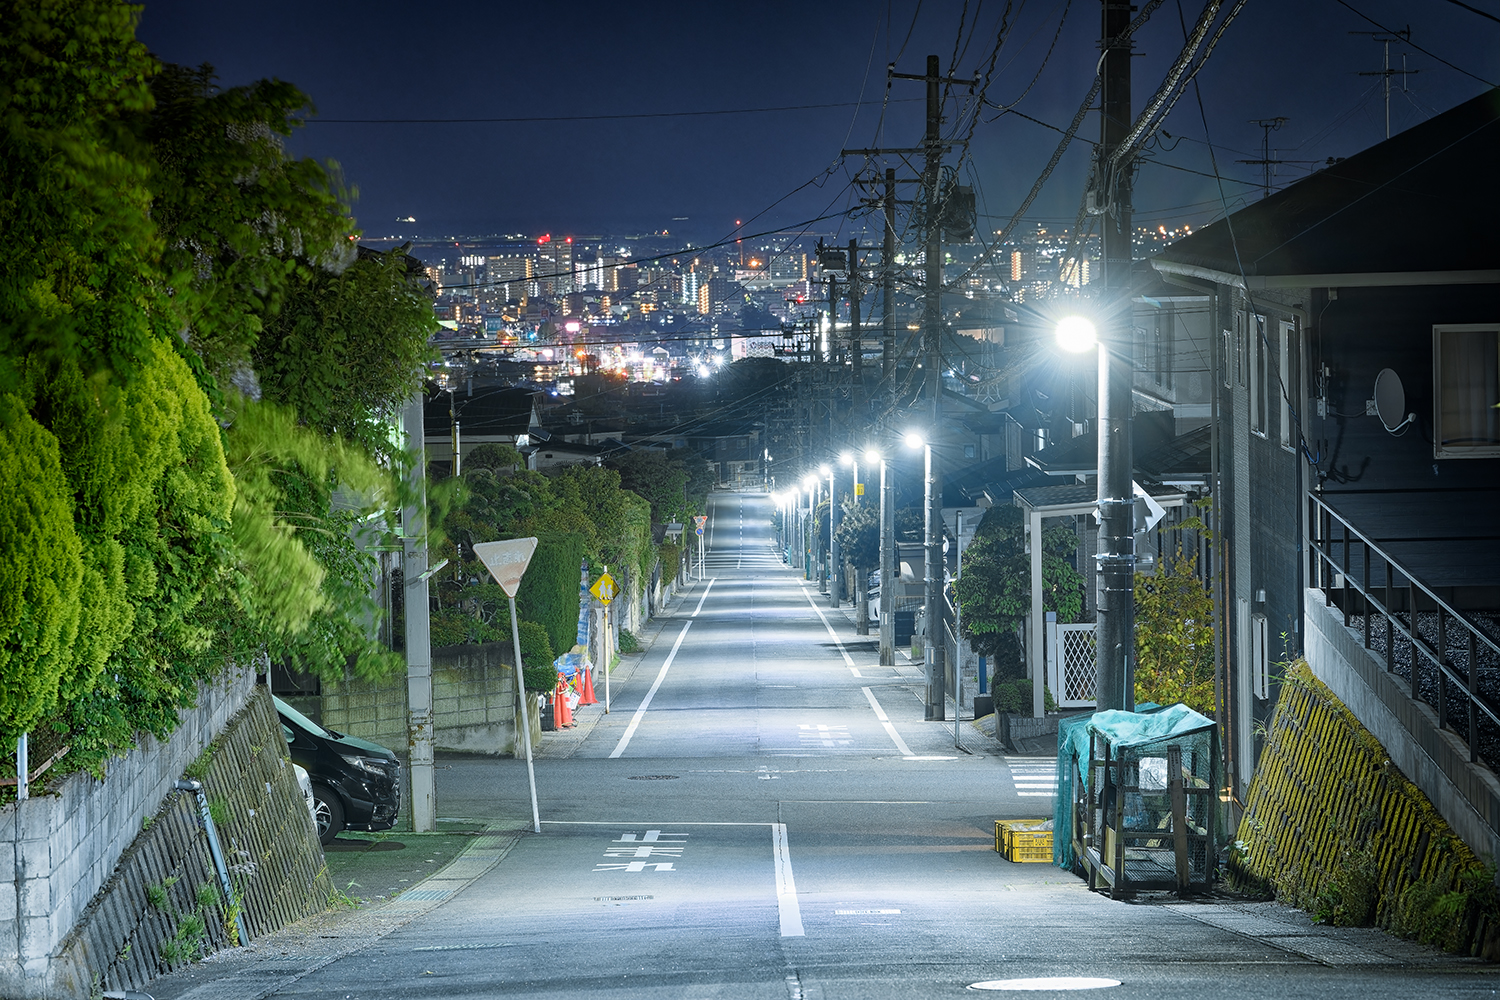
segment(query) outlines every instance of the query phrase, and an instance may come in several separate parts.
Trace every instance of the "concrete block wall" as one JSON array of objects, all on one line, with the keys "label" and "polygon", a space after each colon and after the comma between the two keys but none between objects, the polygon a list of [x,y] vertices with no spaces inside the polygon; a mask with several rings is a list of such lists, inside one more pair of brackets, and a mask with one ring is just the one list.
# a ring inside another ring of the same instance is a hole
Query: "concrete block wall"
[{"label": "concrete block wall", "polygon": [[[206,799],[218,815],[217,830],[249,941],[326,908],[333,888],[310,815],[298,787],[268,689],[260,686],[192,767],[203,783]],[[199,818],[199,804],[191,791],[172,794],[124,854],[115,872],[56,950],[52,965],[52,996],[86,997],[95,983],[107,990],[140,989],[173,966],[163,957],[163,943],[175,937],[185,915],[200,911],[207,929],[196,950],[203,954],[231,947],[232,910],[218,893],[218,905],[204,908],[196,896],[204,884],[217,888],[219,880]],[[150,893],[158,890],[166,894],[165,906],[152,901]]]},{"label": "concrete block wall", "polygon": [[[513,754],[517,747],[513,654],[510,642],[433,648],[432,667],[435,741],[438,749],[495,754]],[[405,762],[409,743],[406,675],[398,674],[375,682],[347,675],[341,679],[322,683],[321,723],[332,729],[366,738],[391,748]],[[531,711],[534,747],[541,743],[537,712]]]},{"label": "concrete block wall", "polygon": [[181,711],[179,726],[165,742],[144,735],[138,747],[108,762],[103,780],[81,773],[70,775],[45,793],[0,809],[0,845],[8,845],[14,865],[13,890],[0,893],[0,995],[18,998],[47,995],[52,988],[54,950],[72,930],[142,828],[143,819],[155,814],[184,770],[249,699],[255,680],[252,671],[231,667],[217,683],[200,688],[197,707]]}]

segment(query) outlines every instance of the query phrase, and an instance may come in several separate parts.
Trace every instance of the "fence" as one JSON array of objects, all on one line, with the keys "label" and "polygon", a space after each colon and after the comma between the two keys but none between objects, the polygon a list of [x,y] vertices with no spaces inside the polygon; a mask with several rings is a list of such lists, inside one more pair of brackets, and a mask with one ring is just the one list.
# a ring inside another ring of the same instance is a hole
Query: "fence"
[{"label": "fence", "polygon": [[1095,627],[1094,623],[1076,624],[1057,624],[1055,612],[1046,612],[1045,647],[1047,684],[1059,708],[1079,708],[1092,707],[1096,704],[1098,669]]},{"label": "fence", "polygon": [[1486,674],[1493,680],[1500,663],[1500,645],[1474,620],[1410,575],[1403,567],[1320,498],[1309,493],[1308,546],[1311,557],[1311,586],[1322,591],[1329,605],[1341,609],[1344,625],[1357,631],[1365,649],[1383,656],[1384,669],[1408,682],[1410,697],[1434,708],[1440,728],[1448,729],[1466,742],[1471,763],[1482,761],[1493,769],[1500,760],[1500,716],[1492,693],[1480,690]]}]

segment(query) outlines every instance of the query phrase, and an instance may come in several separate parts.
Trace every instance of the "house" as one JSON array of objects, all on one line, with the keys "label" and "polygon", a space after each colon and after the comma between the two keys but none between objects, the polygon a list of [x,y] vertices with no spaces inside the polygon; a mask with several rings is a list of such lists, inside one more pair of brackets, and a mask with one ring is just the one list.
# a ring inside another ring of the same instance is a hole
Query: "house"
[{"label": "house", "polygon": [[430,388],[424,404],[424,441],[429,463],[443,471],[451,470],[455,446],[462,458],[482,444],[497,443],[520,449],[531,445],[531,435],[542,428],[537,408],[539,392],[497,384],[481,378],[470,378],[442,389]]},{"label": "house", "polygon": [[1223,585],[1226,743],[1235,791],[1244,796],[1278,687],[1277,663],[1301,655],[1373,732],[1470,845],[1482,852],[1500,846],[1500,789],[1491,770],[1500,754],[1500,676],[1479,667],[1500,661],[1495,625],[1500,607],[1500,534],[1493,528],[1500,492],[1500,208],[1487,192],[1500,151],[1500,89],[1495,89],[1306,178],[1170,246],[1150,261],[1164,280],[1209,302],[1210,419],[1217,425],[1213,486],[1225,528],[1217,539],[1226,572]]}]

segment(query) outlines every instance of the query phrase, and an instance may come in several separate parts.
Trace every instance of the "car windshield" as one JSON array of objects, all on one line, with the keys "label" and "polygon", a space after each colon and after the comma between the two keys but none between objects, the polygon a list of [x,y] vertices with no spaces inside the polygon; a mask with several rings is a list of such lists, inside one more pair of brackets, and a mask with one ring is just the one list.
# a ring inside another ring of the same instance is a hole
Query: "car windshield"
[{"label": "car windshield", "polygon": [[305,716],[277,697],[273,696],[275,708],[284,718],[300,728],[316,736],[328,739],[336,738],[330,731]]}]

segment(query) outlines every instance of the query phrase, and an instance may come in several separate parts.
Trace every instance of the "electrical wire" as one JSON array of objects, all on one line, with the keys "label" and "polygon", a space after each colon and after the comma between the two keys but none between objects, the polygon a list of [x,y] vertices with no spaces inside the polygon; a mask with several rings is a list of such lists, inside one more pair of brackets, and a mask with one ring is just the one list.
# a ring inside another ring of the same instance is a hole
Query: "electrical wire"
[{"label": "electrical wire", "polygon": [[[579,115],[571,116],[536,116],[469,118],[371,118],[367,119],[306,117],[297,120],[305,124],[514,124],[655,119],[720,116],[858,107],[874,102],[855,101],[800,105],[690,111]],[[896,99],[893,103],[912,103],[922,100],[921,98]]]},{"label": "electrical wire", "polygon": [[[1460,67],[1410,40],[1409,33],[1403,43],[1425,54],[1446,66],[1474,80],[1492,88],[1498,86],[1495,82],[1488,80]],[[1372,25],[1391,35],[1399,35],[1400,33],[1391,29],[1360,11],[1345,0],[1333,0]]]}]

